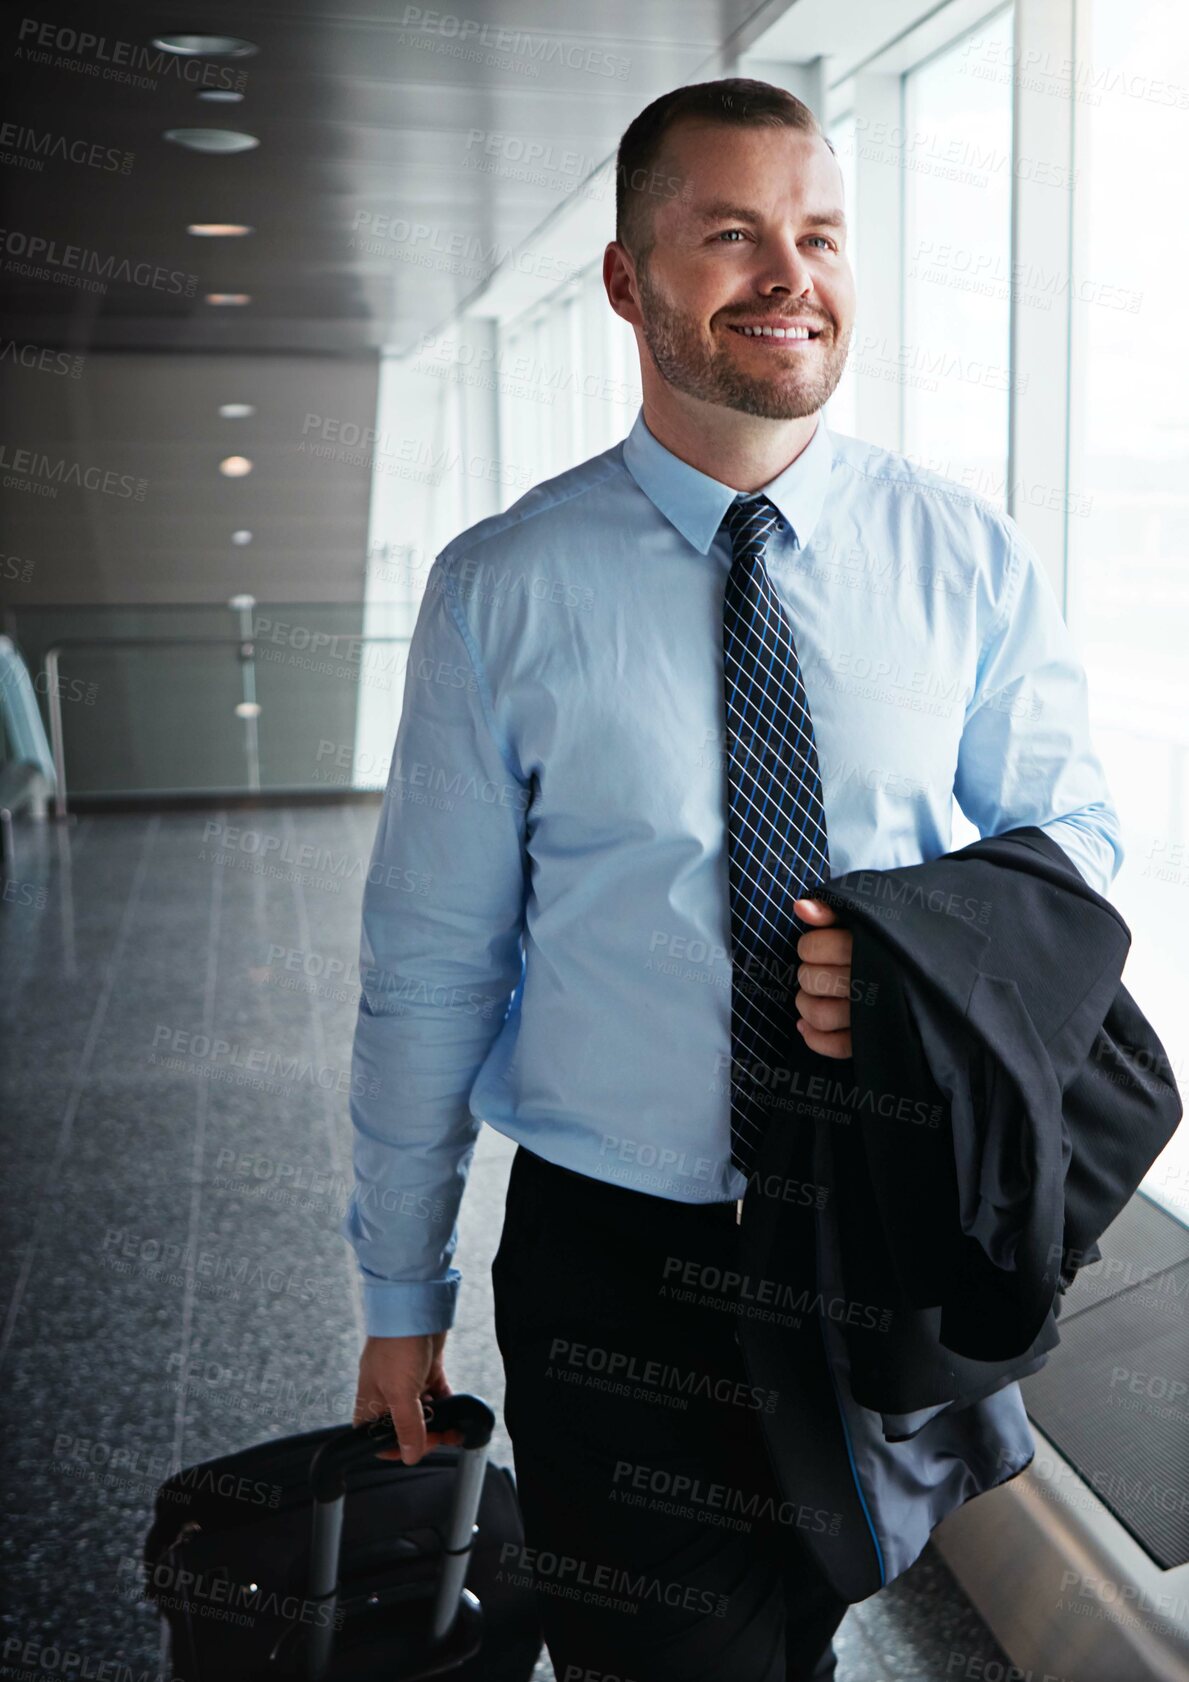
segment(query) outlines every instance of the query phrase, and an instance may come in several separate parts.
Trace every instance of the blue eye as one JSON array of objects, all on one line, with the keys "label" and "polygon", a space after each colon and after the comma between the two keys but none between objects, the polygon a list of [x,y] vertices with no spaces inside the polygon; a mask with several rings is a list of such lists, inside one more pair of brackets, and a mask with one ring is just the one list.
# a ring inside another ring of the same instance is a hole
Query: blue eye
[{"label": "blue eye", "polygon": [[[730,228],[725,230],[721,230],[715,237],[724,242],[728,235],[738,235],[742,238],[746,237],[745,230],[738,228]],[[825,249],[833,249],[833,243],[827,236],[807,236],[812,241],[818,241]]]}]

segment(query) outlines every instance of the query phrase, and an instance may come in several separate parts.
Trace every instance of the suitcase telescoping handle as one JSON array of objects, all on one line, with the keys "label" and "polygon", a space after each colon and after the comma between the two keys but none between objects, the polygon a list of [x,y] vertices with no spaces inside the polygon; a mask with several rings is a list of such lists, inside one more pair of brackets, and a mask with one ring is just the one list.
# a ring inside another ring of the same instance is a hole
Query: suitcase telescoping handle
[{"label": "suitcase telescoping handle", "polygon": [[[346,1476],[350,1470],[374,1461],[378,1451],[397,1446],[398,1439],[390,1417],[346,1428],[319,1446],[309,1466],[313,1508],[307,1597],[325,1603],[329,1615],[311,1628],[303,1657],[303,1674],[307,1682],[316,1682],[323,1674],[332,1654]],[[491,1408],[480,1398],[463,1393],[438,1399],[427,1405],[427,1424],[434,1433],[456,1431],[461,1435],[453,1504],[443,1540],[442,1568],[430,1617],[428,1639],[431,1648],[444,1642],[454,1626],[463,1597],[477,1515],[484,1484],[488,1448],[496,1420]],[[383,1462],[397,1469],[399,1462]]]}]

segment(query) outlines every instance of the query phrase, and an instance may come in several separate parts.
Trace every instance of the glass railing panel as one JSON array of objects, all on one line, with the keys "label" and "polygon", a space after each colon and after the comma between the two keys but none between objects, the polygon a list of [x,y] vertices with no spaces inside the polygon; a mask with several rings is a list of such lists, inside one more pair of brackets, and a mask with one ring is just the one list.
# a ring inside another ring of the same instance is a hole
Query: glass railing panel
[{"label": "glass railing panel", "polygon": [[[245,792],[297,792],[383,788],[400,709],[413,609],[396,603],[389,614],[369,607],[369,636],[362,636],[363,608],[359,603],[245,604],[236,610],[220,605],[30,607],[6,618],[31,672],[49,737],[54,738],[50,688],[56,685],[68,798]],[[370,747],[364,754],[358,745],[361,716],[367,718]],[[46,664],[55,649],[56,675]]]}]

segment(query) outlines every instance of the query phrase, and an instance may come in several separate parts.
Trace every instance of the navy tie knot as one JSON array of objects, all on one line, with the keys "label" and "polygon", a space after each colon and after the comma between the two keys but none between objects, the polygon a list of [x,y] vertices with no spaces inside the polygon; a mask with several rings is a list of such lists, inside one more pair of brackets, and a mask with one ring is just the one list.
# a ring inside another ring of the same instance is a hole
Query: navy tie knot
[{"label": "navy tie knot", "polygon": [[783,524],[780,513],[771,500],[761,493],[740,493],[728,508],[723,521],[730,535],[734,551],[738,553],[745,550],[760,554],[772,531]]}]

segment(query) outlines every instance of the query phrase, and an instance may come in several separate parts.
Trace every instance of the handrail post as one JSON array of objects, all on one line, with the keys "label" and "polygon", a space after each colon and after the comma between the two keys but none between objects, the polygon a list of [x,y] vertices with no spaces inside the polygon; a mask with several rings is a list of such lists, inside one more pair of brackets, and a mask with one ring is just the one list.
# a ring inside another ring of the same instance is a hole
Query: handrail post
[{"label": "handrail post", "polygon": [[66,776],[64,754],[64,742],[58,674],[60,648],[56,645],[45,652],[45,670],[51,733],[51,744],[55,768],[54,816],[57,821],[66,820],[68,813]]},{"label": "handrail post", "polygon": [[240,593],[229,599],[228,606],[239,615],[239,654],[242,678],[242,704],[237,710],[245,721],[244,744],[247,763],[249,789],[254,792],[260,792],[260,773],[258,720],[260,709],[256,696],[254,630],[254,611],[257,598],[247,593]]}]

